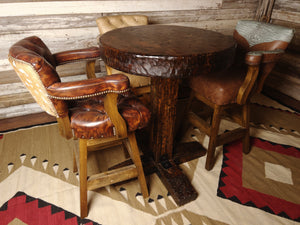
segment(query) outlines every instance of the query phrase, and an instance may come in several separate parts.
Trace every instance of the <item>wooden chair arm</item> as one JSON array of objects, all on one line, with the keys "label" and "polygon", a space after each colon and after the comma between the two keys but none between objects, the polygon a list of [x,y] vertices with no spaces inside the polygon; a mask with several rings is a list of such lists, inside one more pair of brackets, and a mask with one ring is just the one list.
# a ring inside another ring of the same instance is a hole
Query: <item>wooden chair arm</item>
[{"label": "wooden chair arm", "polygon": [[47,89],[48,94],[50,98],[54,99],[63,100],[70,100],[86,98],[106,94],[111,92],[116,93],[126,93],[129,89],[129,80],[126,75],[120,74],[113,74],[115,75],[101,77],[101,78],[90,79],[86,80],[69,82],[60,83],[60,82],[50,85]]},{"label": "wooden chair arm", "polygon": [[237,103],[242,105],[245,104],[248,99],[249,94],[250,94],[255,83],[259,72],[259,68],[262,57],[262,54],[259,52],[249,52],[246,54],[245,61],[245,62],[248,66],[248,68],[246,76],[243,83],[240,88],[237,97]]},{"label": "wooden chair arm", "polygon": [[284,53],[284,50],[278,49],[279,50],[267,51],[261,51],[261,52],[263,55],[261,62],[261,66],[259,74],[260,77],[257,84],[256,91],[258,93],[262,91],[264,83],[267,77],[273,69],[275,65],[280,58]]},{"label": "wooden chair arm", "polygon": [[109,93],[105,96],[104,101],[104,108],[115,128],[116,137],[117,136],[120,138],[125,138],[127,135],[127,126],[125,121],[118,111],[117,102],[118,104],[118,94],[114,93]]},{"label": "wooden chair arm", "polygon": [[[271,71],[275,65],[275,64],[279,59],[284,52],[284,50],[278,49],[277,50],[265,51],[254,51],[248,52],[245,59],[245,63],[248,65],[248,69],[247,74],[242,85],[241,86],[238,93],[237,99],[237,103],[240,104],[245,104],[256,82],[258,75],[261,74],[260,77],[259,82],[255,85],[257,85],[255,92],[260,92],[262,89],[265,80],[268,75]],[[263,70],[261,71],[258,70]]]},{"label": "wooden chair arm", "polygon": [[101,58],[100,57],[100,52],[98,47],[89,47],[91,48],[87,48],[72,50],[68,51],[60,52],[53,54],[54,59],[55,59],[57,67],[59,65],[85,60],[83,61],[90,61]]}]

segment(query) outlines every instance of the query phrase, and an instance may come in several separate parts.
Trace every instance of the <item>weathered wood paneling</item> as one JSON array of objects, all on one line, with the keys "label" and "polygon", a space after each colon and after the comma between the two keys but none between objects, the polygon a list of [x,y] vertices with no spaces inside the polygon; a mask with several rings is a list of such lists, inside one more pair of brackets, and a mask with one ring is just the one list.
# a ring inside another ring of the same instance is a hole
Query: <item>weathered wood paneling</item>
[{"label": "weathered wood paneling", "polygon": [[[148,16],[150,24],[173,24],[198,27],[206,29],[216,30],[231,35],[238,19],[250,19],[254,18],[258,0],[154,0],[125,0],[117,1],[109,0],[87,1],[72,1],[20,0],[7,1],[0,2],[0,118],[6,118],[33,113],[41,111],[22,84],[9,64],[7,58],[8,48],[15,42],[27,36],[36,35],[42,38],[53,53],[66,50],[87,47],[97,45],[97,37],[99,34],[95,19],[103,15],[116,14],[143,14]],[[77,76],[85,73],[85,64],[79,63],[71,66],[67,65],[58,68],[60,75],[66,79],[84,79],[85,76]],[[98,61],[97,66],[98,75],[101,75],[100,68],[103,64]]]},{"label": "weathered wood paneling", "polygon": [[144,0],[130,0],[128,1],[125,0],[121,1],[49,1],[45,2],[41,1],[28,2],[10,3],[2,3],[0,10],[0,15],[8,17],[9,16],[19,16],[46,15],[69,14],[92,13],[96,13],[100,12],[105,13],[132,12],[162,11],[181,10],[207,9],[212,8],[218,8],[222,5],[222,0],[171,0],[154,0],[150,1]]},{"label": "weathered wood paneling", "polygon": [[287,51],[274,70],[267,79],[265,85],[274,89],[296,100],[300,101],[300,68],[299,70],[300,62],[300,0],[276,0],[275,3],[271,18],[271,23],[293,28],[295,32],[295,36],[291,42]]}]

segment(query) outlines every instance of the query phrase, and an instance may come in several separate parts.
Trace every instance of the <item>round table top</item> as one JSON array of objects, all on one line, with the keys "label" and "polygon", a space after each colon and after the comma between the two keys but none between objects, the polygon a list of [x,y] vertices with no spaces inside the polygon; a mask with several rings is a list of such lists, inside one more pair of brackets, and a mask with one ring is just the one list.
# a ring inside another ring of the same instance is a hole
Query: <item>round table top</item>
[{"label": "round table top", "polygon": [[139,26],[127,27],[113,30],[106,33],[101,36],[99,41],[101,56],[105,63],[109,66],[121,71],[133,74],[145,76],[154,76],[170,78],[175,77],[183,77],[195,75],[202,73],[218,71],[228,67],[233,61],[235,49],[235,42],[233,37],[224,35],[217,32],[196,28],[170,25],[147,25]]}]

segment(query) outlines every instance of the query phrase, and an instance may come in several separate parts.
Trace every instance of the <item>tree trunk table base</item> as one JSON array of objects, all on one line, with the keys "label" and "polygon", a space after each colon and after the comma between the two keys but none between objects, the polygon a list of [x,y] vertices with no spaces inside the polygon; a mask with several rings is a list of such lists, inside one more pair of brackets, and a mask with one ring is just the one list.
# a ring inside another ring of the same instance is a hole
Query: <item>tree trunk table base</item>
[{"label": "tree trunk table base", "polygon": [[[169,25],[148,25],[144,26],[133,26],[113,30],[102,35],[99,40],[99,46],[102,60],[109,66],[123,72],[137,75],[151,77],[151,105],[152,109],[150,133],[147,137],[148,141],[143,144],[149,143],[142,149],[144,153],[143,162],[145,172],[156,172],[178,205],[182,205],[195,199],[198,195],[183,172],[177,165],[183,162],[187,161],[205,154],[201,145],[195,143],[191,144],[187,144],[183,147],[174,140],[176,136],[176,130],[175,126],[179,84],[183,79],[200,75],[204,73],[212,73],[220,71],[231,65],[234,60],[235,47],[236,47],[233,37],[224,35],[216,32],[197,28]],[[184,151],[179,151],[181,147]]]},{"label": "tree trunk table base", "polygon": [[[162,157],[159,162],[155,162],[151,156],[144,155],[141,157],[145,174],[149,175],[153,173],[157,173],[162,182],[178,206],[181,206],[194,200],[197,198],[198,194],[188,179],[179,166],[180,164],[203,156],[206,154],[206,149],[201,145],[197,142],[188,142],[186,143],[181,143],[176,145],[175,153],[173,159],[168,159],[168,157]],[[125,161],[108,169],[114,169],[123,166],[133,164],[133,163],[130,159]],[[146,150],[145,152],[150,151]],[[151,186],[150,191],[151,193]]]}]

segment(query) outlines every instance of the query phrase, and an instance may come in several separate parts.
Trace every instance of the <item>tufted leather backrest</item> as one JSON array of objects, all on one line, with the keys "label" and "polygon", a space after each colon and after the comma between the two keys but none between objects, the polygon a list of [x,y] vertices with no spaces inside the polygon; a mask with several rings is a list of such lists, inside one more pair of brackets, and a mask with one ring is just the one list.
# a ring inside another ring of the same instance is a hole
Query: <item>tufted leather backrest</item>
[{"label": "tufted leather backrest", "polygon": [[113,16],[107,16],[101,17],[96,20],[100,34],[101,35],[105,33],[114,29],[119,28],[131,26],[146,25],[148,24],[148,20],[147,16],[141,15],[115,15]]},{"label": "tufted leather backrest", "polygon": [[59,114],[56,109],[52,101],[48,96],[46,88],[53,84],[53,83],[60,82],[60,79],[55,69],[56,64],[51,52],[39,37],[33,36],[21,40],[13,45],[9,50],[9,60],[14,69],[23,83],[36,101],[41,107],[44,110],[49,114],[59,118]]},{"label": "tufted leather backrest", "polygon": [[[101,35],[102,35],[107,32],[115,29],[120,28],[131,26],[147,25],[148,23],[148,17],[144,15],[114,15],[112,16],[107,16],[101,17],[96,20],[100,34]],[[130,80],[131,87],[140,87],[147,86],[151,84],[151,79],[148,77],[137,76],[129,74],[126,74],[127,76]],[[113,74],[119,73],[121,72],[110,67],[110,73]]]},{"label": "tufted leather backrest", "polygon": [[239,45],[243,47],[247,51],[267,51],[280,49],[285,50],[292,39],[294,34],[293,29],[277,25],[262,22],[246,20],[240,20],[237,24],[234,33],[234,37]]}]

